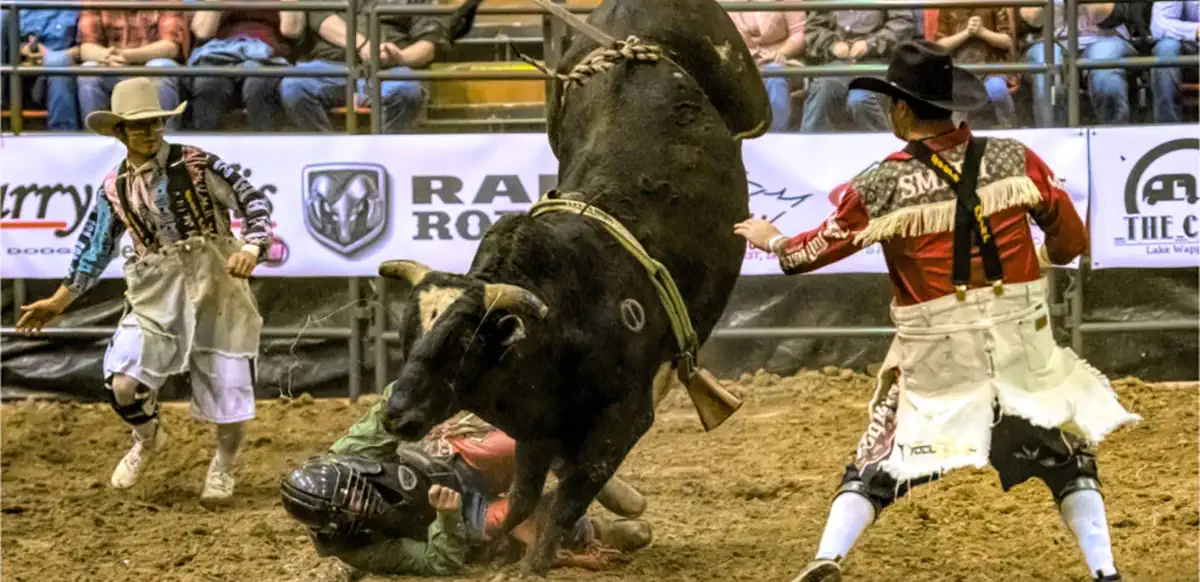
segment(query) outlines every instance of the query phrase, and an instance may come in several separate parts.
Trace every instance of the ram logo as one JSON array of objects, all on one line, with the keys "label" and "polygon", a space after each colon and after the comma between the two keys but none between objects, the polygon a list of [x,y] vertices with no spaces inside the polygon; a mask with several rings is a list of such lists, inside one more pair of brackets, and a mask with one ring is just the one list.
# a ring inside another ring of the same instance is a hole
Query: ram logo
[{"label": "ram logo", "polygon": [[303,190],[304,218],[307,229],[319,243],[345,256],[352,256],[375,242],[388,229],[388,200],[390,193],[387,173],[382,165],[365,163],[327,163],[307,166],[303,169]]}]

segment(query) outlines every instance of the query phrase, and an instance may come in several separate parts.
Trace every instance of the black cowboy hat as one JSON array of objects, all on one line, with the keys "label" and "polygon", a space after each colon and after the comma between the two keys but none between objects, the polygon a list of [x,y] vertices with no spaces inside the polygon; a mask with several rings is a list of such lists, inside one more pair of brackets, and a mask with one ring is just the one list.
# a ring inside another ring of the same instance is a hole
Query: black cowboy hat
[{"label": "black cowboy hat", "polygon": [[962,68],[954,66],[949,52],[939,45],[922,39],[903,42],[897,46],[893,53],[884,79],[873,77],[857,77],[850,82],[849,89],[860,89],[908,99],[914,99],[936,107],[952,111],[972,111],[987,104],[988,97],[985,85],[979,78]]}]

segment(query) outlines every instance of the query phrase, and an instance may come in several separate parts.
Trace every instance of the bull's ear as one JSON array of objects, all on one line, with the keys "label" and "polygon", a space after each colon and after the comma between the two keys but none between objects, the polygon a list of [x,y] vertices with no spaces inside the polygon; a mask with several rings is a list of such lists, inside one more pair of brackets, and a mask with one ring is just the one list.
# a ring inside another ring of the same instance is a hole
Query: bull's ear
[{"label": "bull's ear", "polygon": [[380,276],[400,280],[406,280],[415,288],[431,270],[429,267],[419,262],[407,260],[392,260],[381,263],[378,270]]},{"label": "bull's ear", "polygon": [[499,336],[502,337],[501,344],[505,347],[509,347],[527,337],[526,328],[523,320],[519,315],[509,314],[502,317],[497,324]]},{"label": "bull's ear", "polygon": [[533,293],[519,286],[501,283],[490,283],[485,285],[485,309],[502,309],[518,315],[524,315],[542,319],[548,312],[549,308],[542,300]]}]

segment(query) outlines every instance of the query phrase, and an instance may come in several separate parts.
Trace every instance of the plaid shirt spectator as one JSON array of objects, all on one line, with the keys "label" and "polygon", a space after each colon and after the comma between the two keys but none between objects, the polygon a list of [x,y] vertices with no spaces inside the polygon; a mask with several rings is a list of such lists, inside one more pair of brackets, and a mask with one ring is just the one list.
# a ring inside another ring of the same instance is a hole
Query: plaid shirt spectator
[{"label": "plaid shirt spectator", "polygon": [[126,48],[137,48],[161,40],[169,40],[178,45],[182,54],[188,47],[188,32],[185,18],[180,11],[165,11],[143,10],[134,11],[118,10],[83,10],[80,15],[78,26],[80,43],[92,43],[107,47]]}]

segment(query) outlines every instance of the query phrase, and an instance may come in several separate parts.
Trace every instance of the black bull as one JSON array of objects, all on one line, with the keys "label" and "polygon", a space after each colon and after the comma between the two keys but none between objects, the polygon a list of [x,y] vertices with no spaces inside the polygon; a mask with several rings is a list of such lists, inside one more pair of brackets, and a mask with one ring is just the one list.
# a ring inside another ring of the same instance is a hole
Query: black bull
[{"label": "black bull", "polygon": [[[517,470],[505,532],[532,515],[553,464],[560,483],[523,570],[544,576],[563,537],[654,421],[654,408],[670,376],[669,365],[680,352],[665,311],[644,267],[593,219],[568,213],[551,213],[535,218],[527,214],[507,215],[486,232],[467,274],[440,273],[412,261],[389,261],[380,266],[380,273],[412,284],[403,329],[407,353],[387,409],[390,432],[414,440],[461,409],[472,411],[515,438]],[[560,81],[552,95],[548,124],[550,144],[559,161],[558,192],[571,193],[615,216],[674,277],[701,343],[708,337],[723,311],[740,271],[745,246],[731,231],[734,224],[750,215],[740,138],[761,134],[770,122],[770,110],[761,77],[736,28],[723,9],[713,0],[606,0],[587,21],[619,40],[631,35],[662,48],[670,62],[621,61],[564,92]],[[557,70],[564,75],[599,45],[577,34]]]}]

